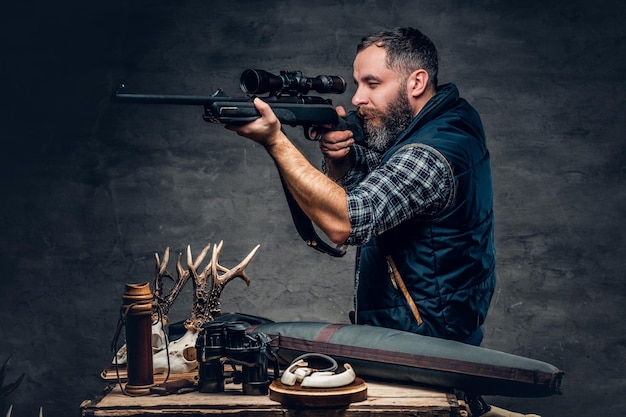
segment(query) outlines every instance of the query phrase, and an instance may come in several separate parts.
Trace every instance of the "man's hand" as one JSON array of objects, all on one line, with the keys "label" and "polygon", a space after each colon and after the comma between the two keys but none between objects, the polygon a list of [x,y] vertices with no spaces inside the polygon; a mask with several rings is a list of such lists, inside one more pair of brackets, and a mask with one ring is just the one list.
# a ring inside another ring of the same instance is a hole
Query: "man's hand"
[{"label": "man's hand", "polygon": [[[353,161],[350,156],[350,152],[355,141],[353,137],[353,132],[349,130],[337,131],[330,130],[324,133],[319,140],[319,145],[321,152],[325,158],[326,162],[326,166],[327,176],[333,180],[337,180],[345,176],[352,166]],[[345,109],[339,105],[336,109],[339,116],[344,118],[346,115]]]},{"label": "man's hand", "polygon": [[[345,158],[349,153],[351,148],[354,143],[353,133],[349,130],[341,131],[331,131],[324,132],[319,141],[319,146],[322,153],[326,158],[327,160],[339,162]],[[345,110],[342,106],[338,106],[336,109],[339,116],[343,117],[347,116]]]},{"label": "man's hand", "polygon": [[284,136],[281,131],[281,124],[271,108],[268,104],[259,98],[255,98],[253,103],[260,114],[259,118],[251,122],[241,126],[237,125],[226,125],[225,128],[234,131],[239,135],[251,139],[267,148],[274,146]]}]

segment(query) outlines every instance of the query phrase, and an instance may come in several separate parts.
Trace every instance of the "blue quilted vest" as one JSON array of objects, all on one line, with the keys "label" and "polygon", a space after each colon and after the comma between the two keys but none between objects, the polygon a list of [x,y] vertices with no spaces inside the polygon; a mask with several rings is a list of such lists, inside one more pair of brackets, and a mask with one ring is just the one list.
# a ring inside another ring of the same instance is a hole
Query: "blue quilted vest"
[{"label": "blue quilted vest", "polygon": [[[428,145],[443,155],[452,168],[456,189],[454,201],[440,218],[414,218],[370,240],[359,249],[356,290],[356,323],[399,329],[431,336],[468,342],[479,332],[487,313],[495,286],[495,258],[492,184],[489,153],[486,146],[485,135],[479,115],[459,94],[455,85],[447,84],[442,86],[383,157],[382,165],[402,147]],[[391,256],[416,306],[423,323],[418,324],[403,293],[392,284],[387,256]]]}]

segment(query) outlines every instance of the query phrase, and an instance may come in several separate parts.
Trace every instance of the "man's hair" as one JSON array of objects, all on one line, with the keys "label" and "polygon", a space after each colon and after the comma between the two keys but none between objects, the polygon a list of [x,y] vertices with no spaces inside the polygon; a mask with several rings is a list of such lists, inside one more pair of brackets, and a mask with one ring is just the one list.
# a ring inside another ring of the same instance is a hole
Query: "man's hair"
[{"label": "man's hair", "polygon": [[408,27],[381,31],[369,36],[363,38],[357,46],[357,54],[364,49],[373,45],[384,48],[387,55],[387,66],[406,76],[419,69],[423,69],[429,74],[429,82],[435,90],[437,86],[438,62],[437,49],[431,40],[425,35],[417,29]]}]

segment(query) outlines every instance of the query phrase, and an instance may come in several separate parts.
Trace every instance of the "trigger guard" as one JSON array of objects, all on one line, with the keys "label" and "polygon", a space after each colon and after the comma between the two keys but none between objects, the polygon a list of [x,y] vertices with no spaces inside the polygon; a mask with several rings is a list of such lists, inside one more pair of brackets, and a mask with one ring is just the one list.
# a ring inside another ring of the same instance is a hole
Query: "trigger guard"
[{"label": "trigger guard", "polygon": [[304,135],[307,140],[314,141],[318,141],[322,138],[323,132],[314,135],[311,133],[317,132],[321,129],[311,126],[307,127],[304,127]]}]

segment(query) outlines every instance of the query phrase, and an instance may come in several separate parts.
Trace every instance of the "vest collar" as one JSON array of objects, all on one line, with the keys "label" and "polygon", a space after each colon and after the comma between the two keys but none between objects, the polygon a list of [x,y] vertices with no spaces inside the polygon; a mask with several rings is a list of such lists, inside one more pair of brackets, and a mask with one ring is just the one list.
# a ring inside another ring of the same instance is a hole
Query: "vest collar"
[{"label": "vest collar", "polygon": [[438,86],[436,93],[424,106],[406,129],[400,134],[390,147],[390,149],[401,142],[412,132],[418,129],[441,113],[442,109],[446,108],[453,103],[459,98],[459,92],[455,84],[451,83]]}]

